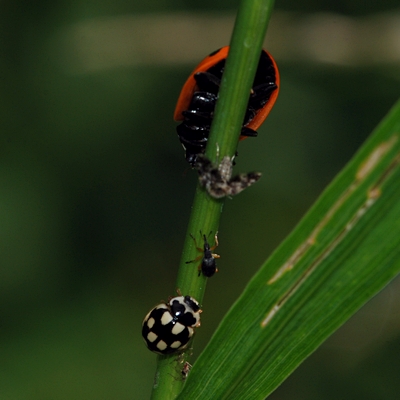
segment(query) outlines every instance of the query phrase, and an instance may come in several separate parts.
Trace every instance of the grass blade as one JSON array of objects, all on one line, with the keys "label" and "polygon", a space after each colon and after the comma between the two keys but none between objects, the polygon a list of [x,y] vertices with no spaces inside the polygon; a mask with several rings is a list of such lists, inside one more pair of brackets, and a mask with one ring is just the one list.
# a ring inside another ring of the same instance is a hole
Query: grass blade
[{"label": "grass blade", "polygon": [[398,102],[353,159],[326,190],[293,232],[256,274],[222,322],[209,344],[197,361],[179,398],[184,399],[263,399],[275,389],[295,368],[367,301],[397,275],[400,268],[400,103]]}]

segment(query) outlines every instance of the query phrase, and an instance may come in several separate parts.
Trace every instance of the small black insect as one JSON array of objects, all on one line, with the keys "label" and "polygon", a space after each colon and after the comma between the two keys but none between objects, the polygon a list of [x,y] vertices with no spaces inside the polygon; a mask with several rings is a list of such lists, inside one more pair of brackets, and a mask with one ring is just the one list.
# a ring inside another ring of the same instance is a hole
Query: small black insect
[{"label": "small black insect", "polygon": [[196,246],[197,250],[203,253],[197,257],[193,260],[185,262],[187,264],[192,263],[197,261],[202,260],[198,267],[199,272],[198,277],[202,272],[204,276],[209,277],[213,276],[218,270],[216,266],[216,259],[221,257],[217,254],[213,253],[213,251],[219,244],[217,234],[217,232],[214,237],[215,239],[215,245],[211,247],[208,242],[206,235],[201,233],[201,230],[200,233],[203,237],[204,243],[204,247],[202,248],[198,247],[197,242],[195,238],[192,234],[190,235],[194,241]]}]

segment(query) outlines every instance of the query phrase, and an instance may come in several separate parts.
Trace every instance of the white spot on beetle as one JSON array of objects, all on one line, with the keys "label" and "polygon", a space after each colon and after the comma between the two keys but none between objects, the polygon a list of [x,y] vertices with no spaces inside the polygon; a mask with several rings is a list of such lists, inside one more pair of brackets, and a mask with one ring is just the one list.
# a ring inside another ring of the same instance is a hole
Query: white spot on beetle
[{"label": "white spot on beetle", "polygon": [[155,319],[154,318],[150,318],[147,323],[148,328],[151,329],[155,323]]},{"label": "white spot on beetle", "polygon": [[165,342],[161,340],[157,345],[157,348],[162,351],[166,349],[167,348],[167,344]]},{"label": "white spot on beetle", "polygon": [[179,348],[182,344],[180,341],[176,341],[171,344],[171,348],[175,349]]},{"label": "white spot on beetle", "polygon": [[169,312],[166,312],[162,315],[161,320],[162,325],[166,325],[171,322],[173,318]]},{"label": "white spot on beetle", "polygon": [[176,323],[173,328],[172,331],[172,332],[174,335],[178,335],[180,333],[185,329],[185,326],[179,323]]},{"label": "white spot on beetle", "polygon": [[159,337],[153,332],[149,332],[149,334],[147,336],[147,340],[152,343],[153,342]]}]

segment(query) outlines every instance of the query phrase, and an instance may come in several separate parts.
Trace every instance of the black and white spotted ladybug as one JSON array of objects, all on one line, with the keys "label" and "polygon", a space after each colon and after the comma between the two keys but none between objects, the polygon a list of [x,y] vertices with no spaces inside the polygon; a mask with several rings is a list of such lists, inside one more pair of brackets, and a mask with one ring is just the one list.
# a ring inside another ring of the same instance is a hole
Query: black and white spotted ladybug
[{"label": "black and white spotted ladybug", "polygon": [[213,250],[219,245],[218,241],[217,232],[215,235],[215,245],[211,247],[208,242],[205,234],[203,234],[204,245],[203,249],[197,246],[197,242],[195,238],[192,234],[190,235],[194,241],[196,246],[197,250],[203,253],[193,260],[185,262],[187,264],[202,260],[198,267],[199,273],[199,277],[202,272],[204,276],[209,277],[213,276],[218,270],[216,266],[216,262],[215,259],[221,257],[217,254],[213,253]]},{"label": "black and white spotted ladybug", "polygon": [[149,312],[144,319],[142,326],[142,335],[148,348],[152,351],[162,355],[178,352],[184,349],[193,335],[196,328],[200,326],[200,316],[201,310],[198,301],[187,295],[171,298],[168,303],[162,303],[158,305]]},{"label": "black and white spotted ladybug", "polygon": [[217,199],[225,197],[225,196],[230,197],[235,196],[259,180],[261,176],[261,173],[255,172],[238,174],[232,178],[233,162],[233,157],[225,156],[219,164],[214,164],[203,154],[198,154],[196,159],[195,166],[199,175],[199,182],[207,191],[209,195]]}]

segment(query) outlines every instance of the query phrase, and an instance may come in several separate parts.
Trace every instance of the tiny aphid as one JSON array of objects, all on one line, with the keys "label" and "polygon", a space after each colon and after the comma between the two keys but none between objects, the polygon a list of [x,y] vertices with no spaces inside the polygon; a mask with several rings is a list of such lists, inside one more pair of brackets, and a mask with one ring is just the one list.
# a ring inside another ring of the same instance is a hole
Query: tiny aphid
[{"label": "tiny aphid", "polygon": [[188,362],[186,361],[184,365],[182,371],[181,369],[181,373],[183,380],[187,380],[186,379],[192,367],[192,365]]}]

